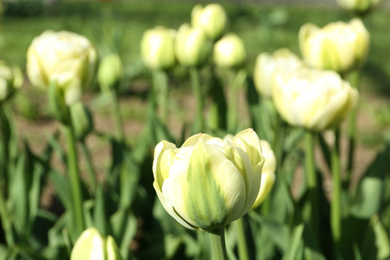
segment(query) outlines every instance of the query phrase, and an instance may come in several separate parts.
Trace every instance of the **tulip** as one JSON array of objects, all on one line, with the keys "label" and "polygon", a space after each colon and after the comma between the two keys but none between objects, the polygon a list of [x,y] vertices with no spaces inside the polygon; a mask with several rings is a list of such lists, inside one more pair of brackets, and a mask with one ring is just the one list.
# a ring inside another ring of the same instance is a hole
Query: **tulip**
[{"label": "tulip", "polygon": [[20,89],[23,83],[23,78],[21,70],[17,67],[11,67],[7,65],[4,61],[0,61],[0,103],[4,102],[6,100],[12,96],[16,91],[16,90]]},{"label": "tulip", "polygon": [[122,62],[118,54],[114,53],[106,56],[101,60],[98,71],[97,75],[98,81],[101,87],[106,88],[118,88],[119,85],[124,76],[124,71]]},{"label": "tulip", "polygon": [[71,255],[71,260],[120,260],[121,258],[119,251],[115,242],[113,238],[110,235],[106,238],[102,237],[96,228],[89,228],[82,233],[77,240],[72,250]]},{"label": "tulip", "polygon": [[358,13],[364,13],[370,10],[376,6],[381,0],[338,0],[337,2],[339,6],[343,8],[344,9],[354,11]]},{"label": "tulip", "polygon": [[249,211],[254,203],[260,187],[261,175],[264,160],[258,136],[252,129],[241,131],[236,136],[227,137],[223,140],[206,134],[198,134],[191,137],[179,148],[167,141],[161,141],[155,148],[153,167],[154,181],[153,185],[160,201],[167,212],[181,224],[187,228],[215,233],[231,222],[241,217]]},{"label": "tulip", "polygon": [[287,73],[291,71],[304,65],[300,58],[287,49],[283,48],[276,51],[272,54],[267,53],[263,53],[259,54],[256,60],[254,71],[254,80],[255,86],[258,92],[262,95],[266,97],[271,97],[272,93],[272,87],[273,77],[278,73]]},{"label": "tulip", "polygon": [[50,31],[46,31],[34,39],[28,49],[27,54],[27,74],[32,85],[43,88],[49,88],[50,84],[55,83],[58,88],[63,90],[65,103],[69,105],[80,99],[82,91],[90,82],[94,75],[95,67],[97,56],[96,52],[89,40],[83,36],[71,32],[63,31],[58,32]]},{"label": "tulip", "polygon": [[306,24],[301,27],[299,33],[299,42],[301,51],[304,59],[309,65],[319,69],[333,70],[340,73],[345,73],[358,68],[365,62],[369,47],[369,33],[364,26],[360,19],[354,18],[349,23],[339,22],[331,23],[322,28],[322,29],[313,24]]},{"label": "tulip", "polygon": [[176,32],[174,30],[159,26],[152,29],[145,31],[141,40],[141,56],[145,64],[149,69],[154,70],[163,70],[171,68],[175,65],[176,61],[174,50],[174,44]]},{"label": "tulip", "polygon": [[215,43],[214,48],[214,60],[217,65],[221,67],[228,68],[238,67],[242,65],[245,60],[246,56],[246,52],[244,44],[242,40],[236,34],[230,33],[225,36]]},{"label": "tulip", "polygon": [[180,64],[187,66],[199,66],[205,63],[210,54],[212,49],[211,41],[207,37],[206,33],[201,28],[195,27],[191,27],[187,24],[183,24],[179,29],[177,33],[175,44],[175,50],[176,56]]},{"label": "tulip", "polygon": [[306,128],[310,130],[319,131],[337,126],[353,108],[356,104],[358,99],[358,94],[357,90],[351,87],[349,83],[345,81],[335,72],[307,68],[303,68],[287,74],[279,74],[274,77],[274,86],[272,94],[276,109],[285,121],[294,126],[298,126]]},{"label": "tulip", "polygon": [[255,202],[251,209],[253,209],[259,206],[265,199],[269,194],[272,189],[273,186],[275,181],[276,159],[276,158],[272,149],[269,143],[265,140],[261,140],[260,143],[261,143],[262,153],[265,159],[265,162],[262,171],[261,184],[260,189]]},{"label": "tulip", "polygon": [[191,14],[192,26],[199,27],[204,30],[209,38],[213,40],[218,40],[223,34],[226,29],[227,25],[227,21],[228,21],[226,13],[224,9],[220,4],[213,3],[206,5],[204,8],[200,5],[196,5],[193,9]]}]

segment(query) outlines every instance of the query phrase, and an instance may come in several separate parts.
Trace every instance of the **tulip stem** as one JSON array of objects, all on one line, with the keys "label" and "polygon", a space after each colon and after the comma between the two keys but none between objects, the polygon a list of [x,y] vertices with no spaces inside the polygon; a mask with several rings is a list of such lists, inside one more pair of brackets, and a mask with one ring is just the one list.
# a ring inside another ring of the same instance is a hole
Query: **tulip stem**
[{"label": "tulip stem", "polygon": [[114,89],[112,89],[111,92],[113,107],[113,111],[115,127],[115,131],[117,140],[121,142],[124,142],[124,134],[123,130],[122,117],[121,117],[119,101],[118,94],[118,90]]},{"label": "tulip stem", "polygon": [[204,97],[200,84],[199,70],[195,67],[191,67],[193,68],[190,68],[190,73],[191,83],[196,100],[197,104],[196,114],[196,118],[195,123],[193,129],[194,133],[198,133],[202,131],[205,131],[204,126],[204,118],[203,114],[204,104]]},{"label": "tulip stem", "polygon": [[334,245],[335,245],[335,251],[338,255],[340,247],[341,227],[341,206],[340,201],[341,185],[340,170],[339,153],[338,140],[339,136],[339,132],[337,129],[334,134],[335,134],[335,142],[331,150],[331,161],[332,175],[333,187],[331,205],[331,227]]},{"label": "tulip stem", "polygon": [[225,234],[224,227],[222,228],[220,228],[219,232],[215,234],[211,233],[209,233],[211,241],[212,249],[212,256],[214,256],[210,259],[221,260],[228,260],[227,251],[226,252]]},{"label": "tulip stem", "polygon": [[248,260],[249,258],[248,254],[247,243],[245,234],[244,221],[244,216],[234,222],[234,226],[235,225],[238,238],[238,249],[239,259],[242,260]]},{"label": "tulip stem", "polygon": [[[72,202],[73,210],[73,214],[76,234],[75,235],[77,238],[81,234],[84,229],[84,218],[82,202],[81,184],[78,165],[77,156],[77,152],[75,142],[75,137],[71,121],[70,119],[69,122],[65,127],[67,146],[67,154],[68,170],[70,182],[71,191],[73,203]],[[70,115],[69,107],[68,107],[69,119]]]},{"label": "tulip stem", "polygon": [[246,77],[246,71],[242,69],[238,71],[235,75],[231,77],[232,79],[230,83],[231,84],[229,88],[229,97],[228,116],[228,132],[233,133],[237,131],[238,127],[238,91],[243,84],[244,84]]},{"label": "tulip stem", "polygon": [[317,180],[315,167],[314,160],[314,133],[306,129],[305,138],[306,151],[305,154],[305,167],[307,179],[308,193],[309,198],[310,202],[310,208],[311,210],[309,218],[310,220],[310,225],[313,231],[314,236],[318,238],[318,218],[319,212],[318,201]]},{"label": "tulip stem", "polygon": [[153,72],[153,85],[155,92],[157,96],[158,109],[160,110],[161,120],[164,126],[167,126],[168,120],[169,111],[168,106],[168,78],[166,72],[161,70],[157,70]]},{"label": "tulip stem", "polygon": [[[355,153],[356,131],[356,120],[358,112],[358,104],[351,112],[349,118],[348,134],[349,138],[348,154],[347,171],[347,181],[349,182],[352,176],[353,171],[354,157]],[[360,75],[359,71],[355,71],[350,74],[349,75],[349,81],[352,87],[357,88],[355,89],[359,90],[359,79]]]},{"label": "tulip stem", "polygon": [[96,173],[94,169],[90,153],[86,145],[85,140],[83,140],[79,143],[81,144],[82,152],[87,163],[91,188],[93,193],[96,191],[97,183]]}]

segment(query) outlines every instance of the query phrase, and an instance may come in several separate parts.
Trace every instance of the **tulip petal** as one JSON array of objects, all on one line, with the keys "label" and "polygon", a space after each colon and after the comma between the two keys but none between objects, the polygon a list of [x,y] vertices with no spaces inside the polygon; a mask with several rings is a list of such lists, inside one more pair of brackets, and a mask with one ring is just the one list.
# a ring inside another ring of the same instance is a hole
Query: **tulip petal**
[{"label": "tulip petal", "polygon": [[229,213],[241,212],[245,206],[246,196],[245,197],[246,190],[244,182],[240,173],[231,161],[227,160],[222,150],[212,145],[199,141],[194,148],[187,168],[177,167],[177,164],[172,165],[169,178],[164,181],[163,188],[163,193],[173,204],[175,210],[192,225],[200,228],[206,230],[223,227],[226,223]]}]

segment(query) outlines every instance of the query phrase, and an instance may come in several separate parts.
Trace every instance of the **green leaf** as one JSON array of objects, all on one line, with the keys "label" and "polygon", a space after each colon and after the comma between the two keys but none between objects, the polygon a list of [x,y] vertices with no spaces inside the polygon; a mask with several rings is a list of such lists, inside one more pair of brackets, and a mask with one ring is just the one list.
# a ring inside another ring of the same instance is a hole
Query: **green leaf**
[{"label": "green leaf", "polygon": [[283,259],[284,260],[292,260],[299,259],[298,256],[298,251],[299,249],[302,245],[302,237],[304,228],[304,224],[300,224],[296,226],[295,226],[292,231],[291,242],[288,248],[288,251],[284,254]]},{"label": "green leaf", "polygon": [[108,235],[107,228],[108,219],[106,214],[105,205],[106,204],[102,185],[98,185],[96,192],[95,202],[94,204],[93,221],[94,225],[97,229],[101,235],[106,236]]},{"label": "green leaf", "polygon": [[376,214],[372,219],[371,222],[372,227],[373,225],[373,230],[375,234],[376,247],[378,248],[377,257],[377,259],[390,259],[390,240],[385,228],[383,224]]},{"label": "green leaf", "polygon": [[358,218],[364,218],[368,219],[375,214],[378,213],[381,207],[383,200],[384,189],[386,173],[388,172],[388,149],[379,153],[373,163],[369,167],[365,174],[359,183],[351,210],[352,215]]},{"label": "green leaf", "polygon": [[67,210],[71,210],[72,208],[72,203],[70,189],[70,184],[68,178],[67,178],[57,171],[53,169],[51,169],[49,173],[49,177],[50,179],[53,183],[57,194],[60,200],[64,206]]}]

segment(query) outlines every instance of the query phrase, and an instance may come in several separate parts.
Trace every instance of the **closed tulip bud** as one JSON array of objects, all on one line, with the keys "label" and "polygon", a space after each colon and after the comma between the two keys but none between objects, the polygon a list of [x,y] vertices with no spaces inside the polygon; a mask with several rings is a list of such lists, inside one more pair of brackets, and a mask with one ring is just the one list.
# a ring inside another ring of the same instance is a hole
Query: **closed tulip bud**
[{"label": "closed tulip bud", "polygon": [[260,189],[255,202],[252,207],[252,209],[253,209],[259,206],[267,197],[272,189],[273,186],[275,181],[276,159],[276,158],[272,149],[270,145],[267,141],[263,140],[260,141],[261,145],[262,153],[265,159],[265,162],[262,171],[261,184]]},{"label": "closed tulip bud", "polygon": [[273,77],[278,73],[287,73],[297,68],[304,66],[302,60],[290,51],[284,48],[276,51],[272,54],[267,53],[263,53],[259,54],[256,60],[254,71],[254,80],[255,86],[258,92],[262,95],[266,97],[271,97],[272,93],[272,87]]},{"label": "closed tulip bud", "polygon": [[276,109],[285,121],[294,126],[299,126],[311,130],[320,131],[337,126],[353,108],[357,102],[358,98],[358,94],[357,90],[351,87],[349,83],[343,80],[336,72],[319,70],[315,69],[305,68],[296,70],[289,74],[279,74],[275,76],[272,96]]},{"label": "closed tulip bud", "polygon": [[94,75],[97,57],[96,52],[89,40],[83,36],[70,32],[64,31],[58,32],[50,31],[46,31],[34,39],[28,49],[27,54],[27,74],[32,85],[47,89],[54,82],[59,89],[62,89],[64,96],[65,102],[68,106],[80,98],[82,91],[90,82]]},{"label": "closed tulip bud", "polygon": [[190,229],[201,230],[213,233],[235,220],[241,217],[249,211],[254,203],[260,187],[261,173],[264,161],[258,136],[251,128],[239,133],[235,136],[227,137],[223,140],[206,134],[198,134],[188,138],[180,148],[169,142],[163,141],[158,144],[155,149],[153,167],[154,181],[153,185],[160,201],[167,212],[181,224]]},{"label": "closed tulip bud", "polygon": [[214,61],[217,66],[225,68],[232,68],[241,66],[244,62],[246,57],[246,52],[244,44],[242,40],[236,34],[230,33],[225,36],[215,43],[214,48]]},{"label": "closed tulip bud", "polygon": [[176,57],[180,64],[187,66],[198,66],[203,65],[206,61],[210,54],[212,49],[212,45],[211,41],[207,38],[206,33],[200,28],[195,27],[191,27],[187,24],[183,24],[179,29],[177,33],[175,44]]},{"label": "closed tulip bud", "polygon": [[191,15],[191,22],[193,26],[202,28],[206,33],[209,38],[213,40],[218,40],[222,36],[226,29],[228,20],[226,13],[224,9],[220,4],[213,3],[206,5],[204,8],[200,5],[196,5],[193,9]]},{"label": "closed tulip bud", "polygon": [[159,26],[144,32],[141,42],[141,56],[145,65],[152,70],[163,70],[171,68],[175,65],[176,61],[174,50],[174,44],[176,32],[174,30]]},{"label": "closed tulip bud", "polygon": [[76,139],[82,141],[86,138],[87,135],[93,131],[93,123],[92,116],[90,112],[86,106],[81,102],[76,102],[70,106],[70,111],[71,115],[72,125],[73,126]]},{"label": "closed tulip bud", "polygon": [[353,11],[359,13],[365,13],[369,11],[376,6],[382,0],[338,0],[337,2],[340,7],[347,10]]},{"label": "closed tulip bud", "polygon": [[118,54],[114,53],[116,54],[110,54],[106,56],[101,60],[98,71],[97,75],[98,81],[101,87],[106,88],[118,88],[119,85],[124,76],[124,71],[122,62]]},{"label": "closed tulip bud", "polygon": [[319,69],[332,70],[341,73],[349,72],[351,70],[359,68],[365,62],[369,47],[369,33],[364,26],[360,19],[355,18],[348,23],[340,22],[331,23],[322,28],[322,29],[313,24],[306,24],[301,27],[299,33],[299,41],[300,47],[304,60],[311,66]]},{"label": "closed tulip bud", "polygon": [[17,67],[11,67],[7,65],[4,61],[0,61],[0,103],[4,102],[5,101],[9,98],[22,86],[23,82],[23,78],[21,70]]},{"label": "closed tulip bud", "polygon": [[77,240],[72,250],[70,260],[120,260],[122,256],[120,256],[115,242],[111,236],[108,236],[106,240],[95,228],[89,228],[83,232]]}]

